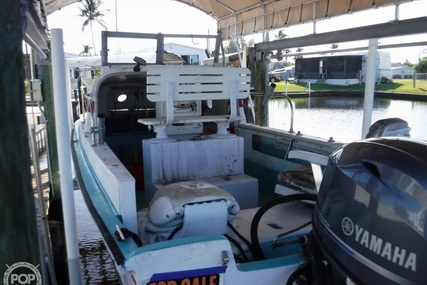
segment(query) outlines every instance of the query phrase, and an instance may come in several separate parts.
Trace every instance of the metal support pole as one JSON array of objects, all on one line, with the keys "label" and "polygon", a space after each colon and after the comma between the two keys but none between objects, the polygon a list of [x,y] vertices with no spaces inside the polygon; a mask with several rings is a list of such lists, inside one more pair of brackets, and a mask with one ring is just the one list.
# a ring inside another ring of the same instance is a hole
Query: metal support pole
[{"label": "metal support pole", "polygon": [[70,284],[81,284],[80,259],[78,242],[73,188],[71,154],[70,137],[69,126],[68,105],[66,100],[70,99],[66,88],[67,86],[65,74],[65,65],[63,43],[63,34],[61,29],[52,29],[51,33],[52,37],[52,69],[56,130],[57,139],[60,182],[62,194],[62,203],[65,229],[68,264]]},{"label": "metal support pole", "polygon": [[100,145],[104,144],[105,140],[105,115],[103,114],[99,114],[98,117],[98,132],[97,130],[98,136],[98,142]]},{"label": "metal support pole", "polygon": [[370,39],[369,42],[368,56],[367,65],[366,80],[364,100],[363,125],[362,123],[362,140],[366,136],[369,131],[371,125],[373,106],[375,87],[375,79],[377,55],[378,39]]}]

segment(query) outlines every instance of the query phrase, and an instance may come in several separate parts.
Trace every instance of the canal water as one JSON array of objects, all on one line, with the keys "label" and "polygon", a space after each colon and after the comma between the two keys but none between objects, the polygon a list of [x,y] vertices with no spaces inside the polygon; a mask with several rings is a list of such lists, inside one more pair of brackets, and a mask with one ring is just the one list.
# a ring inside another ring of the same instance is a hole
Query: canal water
[{"label": "canal water", "polygon": [[120,284],[118,280],[113,262],[106,247],[101,234],[87,208],[82,195],[81,190],[75,190],[74,193],[77,227],[79,244],[81,268],[82,280],[82,285],[118,285]]},{"label": "canal water", "polygon": [[[293,128],[295,132],[299,131],[304,134],[308,134],[328,139],[332,136],[336,141],[347,142],[357,140],[361,138],[363,104],[363,98],[317,97],[313,98],[303,98],[293,99],[295,106],[294,124]],[[96,284],[111,285],[119,284],[113,263],[103,242],[101,235],[87,209],[79,189],[75,192],[75,199],[78,228],[78,235],[80,247],[83,284],[90,285]],[[427,102],[415,102],[399,100],[375,99],[372,122],[381,119],[393,117],[398,117],[408,121],[411,128],[411,136],[414,138],[427,139],[427,129],[425,125],[427,121]],[[270,126],[278,129],[289,130],[290,126],[290,110],[289,105],[285,99],[275,99],[270,101],[269,106],[270,110],[269,117]]]},{"label": "canal water", "polygon": [[[349,142],[361,139],[362,128],[363,104],[363,98],[323,97],[314,97],[310,98],[298,98],[292,99],[295,105],[293,131],[298,132],[328,139],[332,136],[335,141],[345,142]],[[406,120],[411,128],[410,134],[412,138],[427,139],[427,102],[416,102],[401,100],[394,100],[379,98],[374,99],[374,107],[372,115],[372,123],[381,119],[396,117]],[[269,102],[269,126],[284,130],[289,130],[291,113],[289,104],[285,98],[274,99]]]}]

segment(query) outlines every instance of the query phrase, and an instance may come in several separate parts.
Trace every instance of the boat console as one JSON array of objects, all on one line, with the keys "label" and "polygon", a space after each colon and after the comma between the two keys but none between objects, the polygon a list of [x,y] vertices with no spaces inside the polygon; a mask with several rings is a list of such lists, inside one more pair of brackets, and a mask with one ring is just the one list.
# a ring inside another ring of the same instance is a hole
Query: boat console
[{"label": "boat console", "polygon": [[[192,67],[150,68],[147,72],[147,98],[156,103],[156,118],[141,118],[137,122],[153,127],[157,138],[143,140],[143,154],[145,193],[145,201],[150,201],[156,192],[172,182],[195,180],[201,180],[229,191],[236,199],[242,208],[256,207],[258,203],[258,180],[244,173],[243,163],[244,159],[243,144],[243,138],[230,133],[228,129],[231,124],[243,119],[239,112],[236,100],[248,98],[250,87],[250,70],[239,68],[194,66]],[[216,123],[216,133],[210,134],[203,134],[203,124]],[[193,106],[191,110],[179,108],[183,105]],[[219,105],[225,104],[225,108],[215,108]],[[202,110],[202,101],[207,107]]]}]

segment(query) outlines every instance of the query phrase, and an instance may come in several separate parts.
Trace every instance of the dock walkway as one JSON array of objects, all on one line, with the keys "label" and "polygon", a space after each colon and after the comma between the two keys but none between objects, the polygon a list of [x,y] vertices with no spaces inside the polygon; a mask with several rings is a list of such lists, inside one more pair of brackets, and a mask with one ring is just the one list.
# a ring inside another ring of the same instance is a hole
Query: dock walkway
[{"label": "dock walkway", "polygon": [[[115,270],[114,264],[105,245],[101,235],[87,208],[78,185],[74,180],[74,192],[77,222],[77,227],[81,267],[82,284],[119,284]],[[47,218],[49,204],[50,182],[49,170],[46,151],[41,151],[39,154],[39,169],[42,191],[44,198],[45,205],[47,206],[45,214]],[[38,184],[35,172],[35,167],[32,160],[31,170],[32,172],[32,184],[36,201],[38,201]],[[44,220],[40,211],[37,211],[38,221]],[[58,241],[51,241],[53,249]],[[57,276],[57,279],[61,279],[61,276]],[[41,222],[38,227],[42,227]],[[59,271],[58,275],[62,275]],[[59,281],[57,284],[61,284]]]}]

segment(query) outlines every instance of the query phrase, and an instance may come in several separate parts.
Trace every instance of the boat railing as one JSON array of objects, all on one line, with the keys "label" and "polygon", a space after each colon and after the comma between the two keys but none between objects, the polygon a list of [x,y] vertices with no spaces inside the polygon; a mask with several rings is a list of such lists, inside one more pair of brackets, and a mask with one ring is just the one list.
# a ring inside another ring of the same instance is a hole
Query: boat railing
[{"label": "boat railing", "polygon": [[284,95],[289,104],[291,110],[290,121],[290,127],[289,132],[293,133],[294,132],[293,128],[294,118],[294,106],[293,102],[290,97],[286,94]]},{"label": "boat railing", "polygon": [[290,106],[291,111],[290,120],[290,127],[289,132],[292,133],[294,132],[293,128],[294,116],[294,104],[290,97],[288,95],[288,81],[286,81],[285,86],[285,92],[281,94],[286,98]]}]

